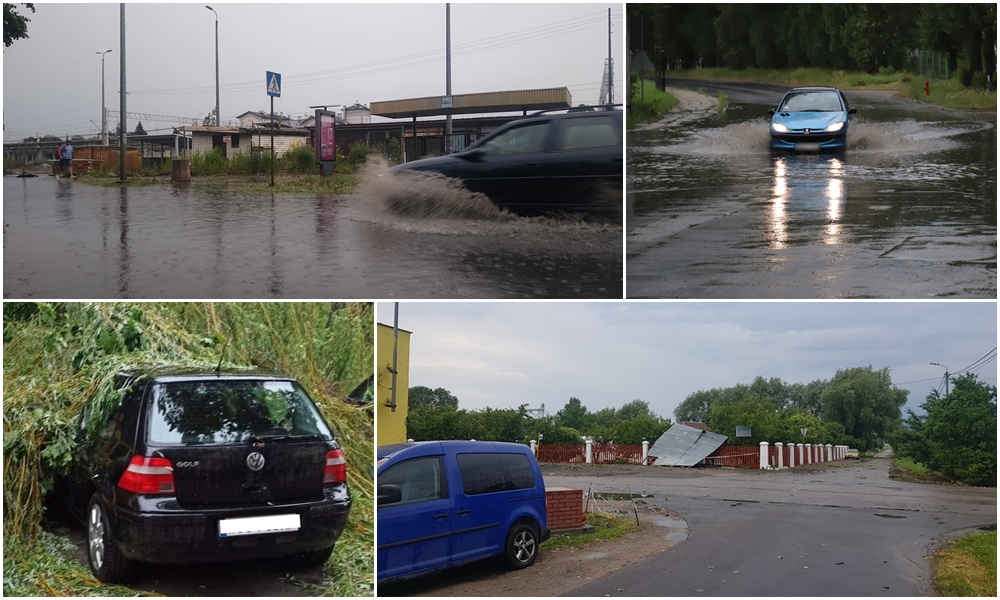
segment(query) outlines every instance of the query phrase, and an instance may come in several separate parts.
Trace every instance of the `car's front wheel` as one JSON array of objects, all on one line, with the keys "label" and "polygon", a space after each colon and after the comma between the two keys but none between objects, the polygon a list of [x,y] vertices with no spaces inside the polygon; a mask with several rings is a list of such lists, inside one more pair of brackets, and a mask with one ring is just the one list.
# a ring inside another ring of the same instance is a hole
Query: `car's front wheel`
[{"label": "car's front wheel", "polygon": [[539,539],[536,529],[531,525],[524,523],[517,523],[511,528],[506,540],[504,556],[509,566],[514,569],[520,569],[530,566],[536,560],[538,553]]},{"label": "car's front wheel", "polygon": [[88,557],[91,570],[95,577],[101,581],[107,583],[122,582],[127,578],[133,566],[133,562],[122,554],[116,545],[111,534],[110,524],[98,494],[94,493],[90,500],[87,513],[87,529]]}]

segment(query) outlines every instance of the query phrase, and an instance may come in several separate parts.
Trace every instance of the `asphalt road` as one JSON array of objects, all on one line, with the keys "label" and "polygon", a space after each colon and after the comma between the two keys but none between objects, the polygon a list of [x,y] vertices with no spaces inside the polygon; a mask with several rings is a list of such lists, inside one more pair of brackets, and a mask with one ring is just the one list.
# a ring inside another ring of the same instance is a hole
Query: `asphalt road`
[{"label": "asphalt road", "polygon": [[649,467],[613,472],[598,468],[571,475],[546,473],[546,484],[604,491],[643,491],[655,495],[651,502],[679,513],[688,523],[690,537],[672,550],[570,592],[575,596],[908,596],[930,594],[930,565],[926,556],[940,540],[974,528],[996,524],[996,489],[899,482],[888,478],[889,460],[883,458],[858,462],[846,460],[828,468],[778,471],[692,470]]}]

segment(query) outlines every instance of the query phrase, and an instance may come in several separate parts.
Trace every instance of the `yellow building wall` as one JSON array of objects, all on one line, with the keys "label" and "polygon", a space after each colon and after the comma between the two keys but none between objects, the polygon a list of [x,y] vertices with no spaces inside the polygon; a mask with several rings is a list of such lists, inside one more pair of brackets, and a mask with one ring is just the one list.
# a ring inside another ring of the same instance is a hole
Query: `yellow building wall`
[{"label": "yellow building wall", "polygon": [[378,446],[405,442],[407,438],[405,424],[408,408],[408,404],[410,340],[411,332],[400,329],[398,335],[397,367],[396,386],[396,411],[391,411],[390,404],[392,396],[393,327],[378,323],[377,327],[376,344],[377,369],[376,386],[376,442]]}]

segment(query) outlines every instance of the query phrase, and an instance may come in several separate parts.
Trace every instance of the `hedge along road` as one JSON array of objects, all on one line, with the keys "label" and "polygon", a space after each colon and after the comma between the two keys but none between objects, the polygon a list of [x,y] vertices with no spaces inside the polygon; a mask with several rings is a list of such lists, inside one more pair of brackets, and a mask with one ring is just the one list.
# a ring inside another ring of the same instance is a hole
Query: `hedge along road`
[{"label": "hedge along road", "polygon": [[555,466],[544,466],[546,485],[584,487],[593,484],[595,489],[644,491],[655,497],[647,502],[676,511],[689,525],[689,538],[671,550],[570,592],[578,596],[905,596],[930,595],[930,563],[926,557],[937,542],[969,529],[997,524],[996,488],[979,488],[900,482],[888,478],[888,457],[774,471],[723,469],[687,469],[597,465],[581,475]]},{"label": "hedge along road", "polygon": [[956,111],[892,96],[893,92],[845,91],[858,117],[849,130],[848,151],[839,155],[770,155],[767,108],[773,108],[790,86],[669,79],[668,86],[703,90],[709,96],[727,93],[730,107],[720,115],[683,101],[668,117],[669,122],[627,134],[626,286],[628,298],[869,298],[996,297],[997,138],[995,112]]}]

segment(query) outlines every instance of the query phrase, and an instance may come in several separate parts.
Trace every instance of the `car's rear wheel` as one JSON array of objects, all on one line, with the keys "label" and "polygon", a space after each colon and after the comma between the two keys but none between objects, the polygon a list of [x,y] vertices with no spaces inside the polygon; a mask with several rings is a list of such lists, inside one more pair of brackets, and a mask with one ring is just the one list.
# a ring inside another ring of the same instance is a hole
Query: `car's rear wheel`
[{"label": "car's rear wheel", "polygon": [[297,567],[306,568],[312,568],[319,567],[326,563],[330,558],[335,548],[335,544],[320,550],[302,553],[294,555],[294,562]]},{"label": "car's rear wheel", "polygon": [[110,524],[98,494],[94,493],[90,500],[87,512],[87,528],[88,558],[91,570],[95,577],[105,583],[121,582],[127,579],[134,563],[122,554],[116,545],[111,534]]},{"label": "car's rear wheel", "polygon": [[504,555],[509,566],[514,569],[520,569],[530,566],[536,560],[538,553],[539,538],[536,529],[527,523],[517,523],[511,529],[507,537]]}]

